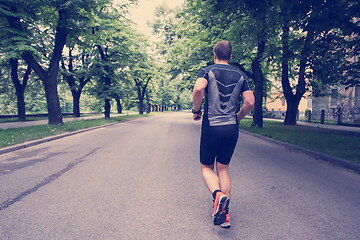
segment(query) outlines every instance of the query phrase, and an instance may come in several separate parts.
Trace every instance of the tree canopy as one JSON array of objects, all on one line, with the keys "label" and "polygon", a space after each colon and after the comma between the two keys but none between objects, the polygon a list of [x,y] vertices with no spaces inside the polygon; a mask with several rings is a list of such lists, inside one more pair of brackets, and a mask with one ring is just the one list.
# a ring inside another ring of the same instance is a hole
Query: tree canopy
[{"label": "tree canopy", "polygon": [[[17,112],[20,119],[24,120],[26,112],[48,112],[50,124],[62,124],[62,112],[71,110],[75,116],[80,116],[81,110],[85,109],[104,112],[105,117],[110,117],[111,107],[116,104],[118,111],[136,107],[141,114],[146,110],[186,109],[191,108],[191,92],[198,71],[203,67],[213,63],[212,49],[217,41],[225,39],[232,43],[233,49],[231,62],[247,74],[255,93],[255,106],[253,112],[253,126],[262,127],[263,110],[271,85],[279,81],[287,103],[285,124],[296,124],[296,114],[299,103],[306,91],[311,91],[314,96],[326,94],[327,86],[334,85],[355,86],[359,84],[359,21],[360,3],[355,0],[307,0],[303,1],[265,0],[185,0],[182,6],[172,9],[165,4],[158,6],[150,24],[157,39],[154,43],[136,31],[128,15],[129,7],[137,4],[137,0],[124,0],[115,5],[112,0],[0,0],[0,70],[1,76],[0,93],[10,92],[10,98],[0,94],[2,105],[9,103],[11,107],[1,107],[3,113]],[[16,100],[17,105],[11,103],[10,99]]]},{"label": "tree canopy", "polygon": [[264,99],[267,95],[270,83],[268,79],[281,79],[282,88],[288,107],[284,124],[296,124],[296,116],[299,103],[306,91],[312,90],[315,95],[328,86],[336,84],[343,84],[349,87],[359,84],[358,42],[359,38],[359,2],[350,0],[324,0],[288,1],[278,0],[274,1],[240,0],[233,1],[199,0],[188,0],[182,9],[176,11],[167,9],[163,6],[158,9],[157,18],[153,24],[154,32],[162,36],[160,51],[168,60],[170,71],[173,75],[181,74],[185,75],[189,74],[189,79],[195,80],[197,71],[203,66],[212,63],[212,48],[216,42],[222,39],[226,39],[233,43],[233,54],[231,63],[237,66],[251,78],[255,93],[255,103],[253,121],[253,125],[262,127],[262,115],[264,103]]}]

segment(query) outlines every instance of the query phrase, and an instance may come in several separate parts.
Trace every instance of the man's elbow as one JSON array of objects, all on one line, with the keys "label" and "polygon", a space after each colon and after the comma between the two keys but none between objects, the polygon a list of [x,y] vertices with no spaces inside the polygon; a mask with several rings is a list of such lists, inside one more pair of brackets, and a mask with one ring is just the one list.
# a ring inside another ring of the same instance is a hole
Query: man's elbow
[{"label": "man's elbow", "polygon": [[255,98],[252,92],[250,93],[252,94],[247,94],[245,98],[244,97],[244,101],[246,104],[247,105],[252,108],[254,106],[255,102]]},{"label": "man's elbow", "polygon": [[204,91],[204,89],[200,87],[195,86],[193,90],[193,94],[196,95],[202,95]]},{"label": "man's elbow", "polygon": [[253,107],[255,103],[255,98],[254,97],[252,98],[247,101],[249,106]]}]

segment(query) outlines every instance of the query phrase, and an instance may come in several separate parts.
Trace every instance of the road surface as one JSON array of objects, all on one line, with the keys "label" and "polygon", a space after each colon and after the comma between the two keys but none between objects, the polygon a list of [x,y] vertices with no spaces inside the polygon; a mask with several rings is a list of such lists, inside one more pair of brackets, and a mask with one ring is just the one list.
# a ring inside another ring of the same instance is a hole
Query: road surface
[{"label": "road surface", "polygon": [[232,227],[226,230],[211,224],[212,198],[201,179],[198,157],[200,122],[193,122],[189,113],[167,113],[139,119],[79,134],[7,154],[0,155],[0,239],[137,239],[275,239],[327,239],[360,239],[359,217],[360,213],[360,176],[324,162],[249,135],[241,134],[231,164],[230,171],[233,186],[230,210]]}]

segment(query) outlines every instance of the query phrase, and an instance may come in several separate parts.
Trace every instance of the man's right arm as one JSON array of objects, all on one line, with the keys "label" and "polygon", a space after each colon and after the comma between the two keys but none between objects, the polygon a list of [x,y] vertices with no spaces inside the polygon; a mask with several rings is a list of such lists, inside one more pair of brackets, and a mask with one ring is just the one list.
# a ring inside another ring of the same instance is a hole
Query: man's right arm
[{"label": "man's right arm", "polygon": [[[205,90],[206,86],[207,86],[208,82],[205,78],[201,77],[196,80],[193,91],[193,107],[194,111],[202,110],[201,109],[201,105]],[[201,113],[197,114],[193,114],[193,119],[196,120],[196,121],[201,119]]]},{"label": "man's right arm", "polygon": [[242,93],[242,95],[243,102],[244,102],[240,110],[237,114],[237,118],[238,122],[239,122],[250,112],[254,105],[255,100],[253,92],[254,91],[248,90]]}]

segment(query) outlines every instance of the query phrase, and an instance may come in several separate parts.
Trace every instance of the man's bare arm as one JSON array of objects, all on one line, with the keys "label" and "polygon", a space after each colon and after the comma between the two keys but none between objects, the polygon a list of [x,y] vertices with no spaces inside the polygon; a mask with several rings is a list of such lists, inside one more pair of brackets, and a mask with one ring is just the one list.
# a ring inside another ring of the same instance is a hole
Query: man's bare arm
[{"label": "man's bare arm", "polygon": [[244,102],[240,110],[237,114],[237,118],[238,122],[239,122],[250,112],[254,105],[255,100],[253,92],[250,90],[249,90],[242,93],[242,97]]},{"label": "man's bare arm", "polygon": [[[201,77],[196,80],[193,91],[193,108],[196,112],[197,111],[201,109],[201,105],[205,90],[206,86],[207,86],[208,82],[206,79]],[[193,119],[196,120],[200,120],[201,116],[201,112],[200,114],[193,114]]]}]

